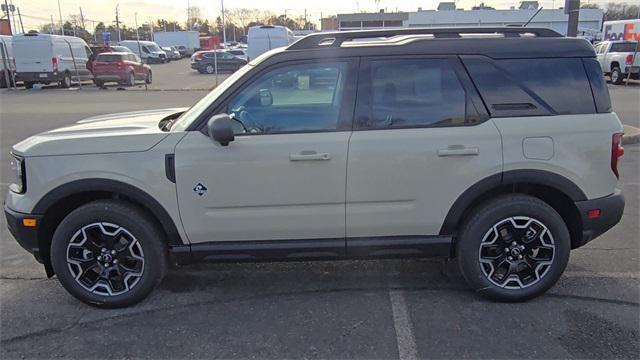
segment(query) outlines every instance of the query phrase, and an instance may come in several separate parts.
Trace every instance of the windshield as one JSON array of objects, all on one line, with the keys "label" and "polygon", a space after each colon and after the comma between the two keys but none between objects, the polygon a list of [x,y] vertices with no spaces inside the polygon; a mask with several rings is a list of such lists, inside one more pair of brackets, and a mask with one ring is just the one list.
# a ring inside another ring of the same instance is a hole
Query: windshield
[{"label": "windshield", "polygon": [[153,51],[158,52],[162,51],[157,45],[153,44],[148,44],[150,45],[147,45],[149,49]]},{"label": "windshield", "polygon": [[185,131],[192,122],[212,103],[230,86],[245,74],[250,71],[253,67],[249,65],[245,65],[228,77],[208,94],[195,104],[175,121],[171,129],[173,131],[179,132],[180,131]]}]

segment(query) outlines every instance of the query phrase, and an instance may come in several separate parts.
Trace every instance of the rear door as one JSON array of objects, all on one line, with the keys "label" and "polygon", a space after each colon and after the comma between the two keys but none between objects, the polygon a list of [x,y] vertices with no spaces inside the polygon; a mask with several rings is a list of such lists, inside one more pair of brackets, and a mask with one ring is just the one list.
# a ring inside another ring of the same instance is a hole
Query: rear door
[{"label": "rear door", "polygon": [[37,72],[53,72],[52,58],[54,55],[52,51],[52,45],[49,39],[47,38],[35,36],[25,36],[15,40],[13,47],[16,64],[16,71],[20,73]]},{"label": "rear door", "polygon": [[349,145],[346,206],[347,246],[350,238],[385,236],[421,236],[438,235],[448,211],[458,197],[473,184],[486,177],[500,172],[502,164],[500,135],[493,123],[488,121],[484,107],[456,57],[405,57],[364,58],[361,64],[354,129]]}]

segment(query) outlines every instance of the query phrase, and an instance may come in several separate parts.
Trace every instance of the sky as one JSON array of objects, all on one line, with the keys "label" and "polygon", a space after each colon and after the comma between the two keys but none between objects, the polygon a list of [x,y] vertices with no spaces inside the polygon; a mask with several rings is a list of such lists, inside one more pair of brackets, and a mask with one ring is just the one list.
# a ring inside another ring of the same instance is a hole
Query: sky
[{"label": "sky", "polygon": [[[212,20],[220,14],[221,6],[220,0],[67,0],[60,0],[63,21],[67,20],[71,14],[79,14],[81,8],[88,28],[92,29],[92,21],[110,23],[114,22],[116,5],[119,4],[121,20],[128,26],[133,26],[136,12],[138,24],[161,18],[186,22],[187,5],[200,7],[203,17]],[[416,11],[418,7],[428,10],[435,9],[441,0],[376,0],[323,0],[319,1],[281,0],[225,0],[224,4],[225,8],[258,8],[282,15],[286,11],[288,16],[293,17],[303,16],[306,8],[308,18],[317,23],[321,16],[363,11],[375,11],[379,7],[388,11]],[[38,28],[38,26],[49,22],[52,15],[55,25],[59,24],[58,0],[6,0],[19,8],[22,15],[25,31]],[[467,9],[482,2],[498,9],[505,9],[518,4],[520,0],[457,0],[457,6]],[[562,7],[565,0],[538,0],[545,9]],[[614,0],[582,0],[582,3],[596,3],[602,6]],[[626,0],[630,4],[640,4],[640,0]]]}]

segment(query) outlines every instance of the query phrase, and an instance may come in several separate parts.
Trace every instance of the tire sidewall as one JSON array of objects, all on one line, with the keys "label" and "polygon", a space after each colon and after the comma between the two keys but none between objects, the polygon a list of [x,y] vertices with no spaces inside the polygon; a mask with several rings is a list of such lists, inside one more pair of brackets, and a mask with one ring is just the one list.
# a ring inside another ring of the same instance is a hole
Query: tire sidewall
[{"label": "tire sidewall", "polygon": [[[103,307],[117,307],[126,306],[140,301],[148,295],[163,277],[166,266],[166,258],[161,241],[163,238],[150,220],[134,209],[133,215],[130,211],[122,211],[121,206],[108,202],[101,202],[87,205],[77,209],[70,214],[60,223],[53,236],[51,250],[51,262],[57,276],[64,288],[73,296],[86,303]],[[102,222],[115,224],[124,228],[134,236],[141,246],[144,254],[144,265],[142,277],[134,287],[124,294],[112,296],[107,296],[91,293],[78,284],[69,269],[66,260],[67,247],[74,234],[83,227],[96,222]],[[132,210],[129,206],[124,210]]]},{"label": "tire sidewall", "polygon": [[[524,301],[543,294],[555,284],[562,274],[569,260],[570,247],[570,235],[562,218],[555,210],[545,203],[535,198],[527,196],[504,197],[502,201],[492,202],[487,206],[481,207],[470,220],[464,228],[457,246],[457,254],[462,273],[470,286],[482,295],[495,300],[504,301]],[[539,282],[523,289],[504,289],[494,284],[484,275],[478,257],[481,242],[486,233],[498,222],[513,216],[526,216],[536,219],[547,227],[553,237],[555,247],[553,263],[548,271]]]},{"label": "tire sidewall", "polygon": [[611,76],[611,80],[613,84],[618,85],[622,83],[623,81],[623,77],[621,71],[622,70],[618,67],[612,69]]}]

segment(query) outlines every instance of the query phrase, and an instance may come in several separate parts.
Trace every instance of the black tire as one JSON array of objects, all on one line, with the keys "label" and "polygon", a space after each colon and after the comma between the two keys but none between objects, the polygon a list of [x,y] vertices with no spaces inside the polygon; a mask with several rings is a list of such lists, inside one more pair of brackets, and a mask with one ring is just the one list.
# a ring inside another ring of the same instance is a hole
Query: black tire
[{"label": "black tire", "polygon": [[624,81],[624,76],[621,71],[622,70],[618,67],[614,67],[611,72],[611,76],[610,74],[612,84],[619,85],[621,85]]},{"label": "black tire", "polygon": [[135,84],[135,76],[134,72],[130,72],[128,75],[128,77],[126,83],[127,86],[134,86]]},{"label": "black tire", "polygon": [[100,88],[103,88],[104,86],[104,81],[100,80],[94,80],[95,85]]},{"label": "black tire", "polygon": [[34,85],[34,83],[33,82],[29,82],[25,81],[24,83],[24,87],[27,89],[32,89]]},{"label": "black tire", "polygon": [[59,87],[64,88],[70,88],[72,85],[71,75],[67,72],[65,72],[62,79],[59,83]]},{"label": "black tire", "polygon": [[[112,200],[99,200],[79,207],[64,218],[54,233],[51,248],[51,261],[58,279],[65,289],[78,300],[97,307],[106,308],[125,307],[136,303],[147,297],[163,278],[167,267],[167,254],[164,237],[153,221],[147,214],[136,207],[124,202]],[[68,263],[68,255],[73,253],[71,243],[82,245],[77,239],[88,239],[90,233],[98,233],[98,236],[93,236],[86,246],[83,245],[75,255],[83,258],[82,263],[89,266],[82,272],[80,266]],[[102,276],[105,270],[109,268],[109,281],[118,281],[118,276],[112,276],[116,271],[123,280],[120,287],[110,285]],[[139,268],[135,276],[129,276],[132,272],[126,272],[126,266]],[[90,285],[82,284],[75,277],[82,278],[86,274],[85,281],[97,278],[94,282],[89,281]],[[108,260],[100,259],[98,254],[112,254]],[[111,243],[104,238],[110,239],[115,243],[111,249],[119,249],[111,253],[109,249]],[[110,261],[108,268],[103,266],[102,261]],[[113,234],[107,235],[102,229],[107,229]],[[133,282],[126,282],[133,277]],[[95,285],[99,286],[92,291]],[[96,275],[99,270],[101,275]]]},{"label": "black tire", "polygon": [[[510,194],[497,197],[484,203],[472,211],[469,218],[462,227],[456,249],[460,269],[469,286],[481,295],[493,300],[510,302],[523,301],[539,296],[552,287],[560,277],[568,263],[570,250],[570,236],[562,217],[549,205],[537,198],[521,194]],[[544,266],[533,257],[546,257]],[[515,274],[504,272],[504,268],[518,270]],[[539,241],[543,244],[536,251],[532,246]],[[531,234],[529,230],[533,232],[534,239],[527,243]],[[507,228],[507,234],[502,234],[503,227]],[[528,227],[515,229],[515,225]],[[534,272],[526,277],[528,271]],[[528,262],[534,266],[526,266]],[[486,258],[496,258],[490,261]],[[529,223],[527,219],[534,219]],[[495,238],[495,243],[490,242]]]},{"label": "black tire", "polygon": [[145,79],[145,83],[147,84],[151,84],[152,82],[152,72],[150,71],[146,74]]}]

